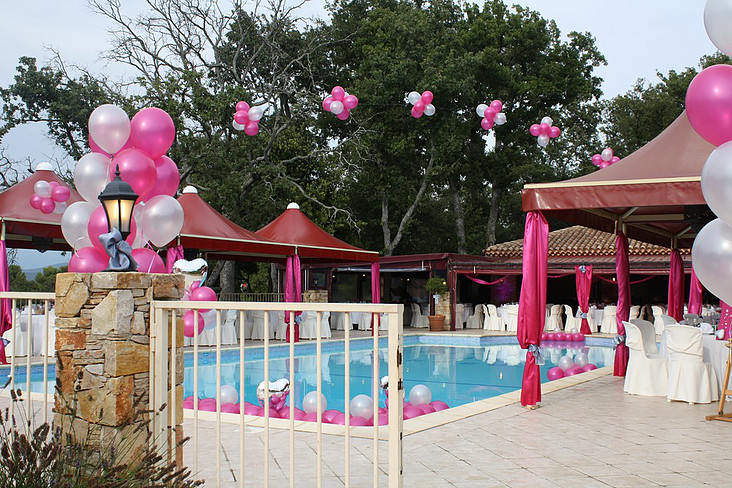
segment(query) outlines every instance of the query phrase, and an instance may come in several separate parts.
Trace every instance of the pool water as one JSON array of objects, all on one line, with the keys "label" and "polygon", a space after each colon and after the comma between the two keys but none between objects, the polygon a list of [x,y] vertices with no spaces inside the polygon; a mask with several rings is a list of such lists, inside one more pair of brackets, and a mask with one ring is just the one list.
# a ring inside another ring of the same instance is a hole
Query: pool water
[{"label": "pool water", "polygon": [[[422,383],[432,390],[432,400],[440,400],[452,407],[499,395],[520,389],[526,352],[519,347],[515,337],[457,337],[430,335],[409,335],[404,337],[404,372],[406,401],[412,386]],[[343,411],[345,402],[345,358],[343,341],[322,342],[322,391],[327,400],[327,408]],[[574,356],[583,351],[598,368],[612,364],[614,354],[609,339],[589,338],[585,343],[547,343],[543,345],[546,364],[541,367],[542,382],[548,381],[545,373],[564,355]],[[371,396],[373,381],[372,367],[373,339],[365,338],[351,340],[350,369],[350,398],[360,394]],[[317,387],[315,342],[302,342],[296,345],[294,362],[295,378],[290,393],[297,407],[301,407],[303,396]],[[264,377],[263,347],[245,349],[245,371],[244,400],[257,404],[256,389]],[[216,391],[216,352],[199,352],[198,398],[214,398]],[[221,385],[232,385],[241,393],[240,376],[239,349],[221,351]],[[269,375],[270,381],[290,376],[289,346],[278,344],[270,347]],[[193,354],[189,352],[185,355],[184,397],[193,396]],[[380,341],[378,378],[388,374],[386,337]],[[33,366],[31,391],[42,391],[42,366]],[[26,369],[22,367],[16,369],[16,385],[24,388]],[[49,368],[49,392],[53,392],[54,370]],[[4,367],[0,372],[0,381],[7,381],[9,369]],[[384,405],[386,397],[380,389],[380,405]]]}]

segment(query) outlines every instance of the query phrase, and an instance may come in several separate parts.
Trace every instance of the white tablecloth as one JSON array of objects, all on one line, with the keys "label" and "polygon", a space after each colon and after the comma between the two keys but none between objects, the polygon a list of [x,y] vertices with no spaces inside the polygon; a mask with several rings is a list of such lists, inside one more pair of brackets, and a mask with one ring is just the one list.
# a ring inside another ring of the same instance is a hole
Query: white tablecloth
[{"label": "white tablecloth", "polygon": [[[331,315],[331,329],[340,330],[345,330],[345,312],[333,312]],[[362,312],[350,312],[350,317],[351,325],[358,325],[361,320]]]},{"label": "white tablecloth", "polygon": [[[703,361],[710,363],[715,372],[721,390],[725,372],[729,350],[726,346],[727,340],[717,340],[715,336],[711,334],[702,334],[703,350]],[[661,334],[660,354],[667,358],[666,341],[666,334]]]},{"label": "white tablecloth", "polygon": [[[45,315],[33,314],[32,319],[31,339],[32,351],[32,355],[43,355],[43,348],[46,323]],[[26,310],[22,313],[18,312],[16,317],[15,332],[15,354],[19,356],[26,355],[27,347],[28,315]],[[49,313],[49,329],[48,346],[46,356],[54,356],[55,352],[55,314],[51,310]],[[13,329],[10,329],[2,337],[12,342],[13,334]],[[13,349],[13,345],[9,343],[6,347],[6,355],[11,356]]]}]

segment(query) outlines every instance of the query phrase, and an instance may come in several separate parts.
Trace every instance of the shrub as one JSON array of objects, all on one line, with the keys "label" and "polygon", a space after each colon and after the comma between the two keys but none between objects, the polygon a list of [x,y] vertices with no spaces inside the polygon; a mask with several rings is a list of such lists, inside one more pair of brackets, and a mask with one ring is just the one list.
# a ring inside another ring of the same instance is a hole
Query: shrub
[{"label": "shrub", "polygon": [[446,292],[448,289],[446,282],[444,278],[436,277],[432,277],[427,281],[425,285],[425,289],[432,295],[436,294],[440,295]]}]

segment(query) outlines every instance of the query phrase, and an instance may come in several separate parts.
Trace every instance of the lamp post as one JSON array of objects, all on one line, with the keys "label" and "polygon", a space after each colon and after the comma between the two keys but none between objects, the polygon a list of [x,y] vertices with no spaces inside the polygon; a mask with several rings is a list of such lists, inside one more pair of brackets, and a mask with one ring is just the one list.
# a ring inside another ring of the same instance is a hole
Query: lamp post
[{"label": "lamp post", "polygon": [[[99,195],[99,199],[102,204],[108,223],[108,231],[111,233],[114,229],[118,230],[121,235],[121,243],[123,243],[130,233],[134,206],[138,196],[129,184],[121,179],[119,168],[117,165],[115,172],[115,177],[104,189]],[[115,248],[114,252],[108,248],[107,251],[110,256],[110,268],[113,267],[112,263],[116,258],[117,253]],[[125,270],[136,270],[137,266],[133,259]]]}]

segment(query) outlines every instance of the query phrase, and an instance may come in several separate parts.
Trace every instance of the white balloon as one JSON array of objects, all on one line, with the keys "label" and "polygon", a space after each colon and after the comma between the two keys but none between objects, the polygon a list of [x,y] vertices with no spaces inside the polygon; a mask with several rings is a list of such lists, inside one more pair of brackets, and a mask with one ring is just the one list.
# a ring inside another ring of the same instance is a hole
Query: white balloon
[{"label": "white balloon", "polygon": [[367,420],[373,418],[373,414],[374,404],[372,398],[366,395],[360,394],[353,398],[350,403],[350,413],[355,416],[361,417]]},{"label": "white balloon", "polygon": [[488,107],[489,106],[481,102],[476,108],[476,112],[479,117],[484,117],[484,113],[485,111]]},{"label": "white balloon", "polygon": [[216,311],[212,309],[206,312],[200,313],[200,317],[204,322],[204,330],[208,330],[216,328]]},{"label": "white balloon", "polygon": [[603,161],[608,162],[612,159],[613,155],[613,150],[610,148],[605,148],[601,153],[601,157]]},{"label": "white balloon", "polygon": [[101,149],[110,154],[113,154],[120,150],[128,140],[130,133],[130,119],[123,109],[111,104],[105,104],[96,108],[89,117],[88,125],[90,135],[93,140]]},{"label": "white balloon", "polygon": [[436,110],[433,104],[428,104],[425,106],[424,113],[425,115],[430,116],[434,115]]},{"label": "white balloon", "polygon": [[550,137],[546,134],[542,134],[537,137],[537,144],[542,147],[546,147],[550,141]]},{"label": "white balloon", "polygon": [[580,367],[583,367],[590,362],[587,354],[580,352],[580,353],[576,354],[574,361],[575,364]]},{"label": "white balloon", "polygon": [[[302,404],[302,409],[306,414],[311,413],[317,413],[318,397],[317,391],[311,391],[303,397]],[[321,412],[325,411],[327,407],[327,401],[324,395],[321,392],[320,398],[321,408]]]},{"label": "white balloon", "polygon": [[244,130],[245,126],[236,122],[235,120],[232,120],[232,125],[235,130],[239,131]]},{"label": "white balloon", "polygon": [[331,102],[330,109],[331,113],[335,114],[336,115],[340,114],[344,109],[343,103],[340,101],[336,101]]},{"label": "white balloon", "polygon": [[235,387],[230,385],[222,385],[220,389],[220,402],[222,405],[226,403],[234,404],[238,403],[239,399],[239,394]]},{"label": "white balloon", "polygon": [[91,153],[84,156],[76,163],[74,171],[74,184],[77,190],[85,200],[96,203],[95,205],[99,203],[98,197],[109,181],[109,170],[110,158],[105,155],[97,153]]},{"label": "white balloon", "polygon": [[73,249],[79,249],[86,246],[81,244],[92,245],[88,235],[88,224],[91,213],[95,210],[98,205],[92,202],[80,201],[72,204],[66,208],[61,220],[61,225],[62,233],[65,239]]},{"label": "white balloon", "polygon": [[732,56],[732,29],[730,29],[730,22],[732,22],[732,1],[728,0],[707,0],[704,10],[704,23],[706,31],[710,39],[718,49],[729,56]]},{"label": "white balloon", "polygon": [[409,103],[413,105],[417,103],[417,102],[421,100],[421,94],[415,91],[413,91],[409,93],[407,98],[408,98]]},{"label": "white balloon", "polygon": [[732,303],[732,251],[732,228],[720,219],[715,219],[702,228],[695,239],[692,248],[692,261],[696,275],[704,286],[706,288],[720,299],[728,303]]},{"label": "white balloon", "polygon": [[540,123],[545,123],[549,125],[550,127],[553,123],[552,117],[546,116],[542,118]]},{"label": "white balloon", "polygon": [[704,198],[710,209],[721,219],[729,225],[732,225],[732,142],[726,142],[715,149],[709,156],[703,167],[701,177],[701,186]]},{"label": "white balloon", "polygon": [[500,113],[497,113],[495,118],[494,121],[496,125],[501,125],[505,124],[507,120],[506,115],[506,114],[502,112],[498,112]]},{"label": "white balloon", "polygon": [[430,404],[432,397],[430,389],[425,385],[421,384],[417,384],[410,390],[409,395],[409,400],[412,405]]},{"label": "white balloon", "polygon": [[145,238],[149,239],[151,243],[158,247],[162,247],[172,241],[181,231],[184,221],[184,213],[182,208],[175,198],[167,195],[158,195],[148,200],[143,211],[142,225]]},{"label": "white balloon", "polygon": [[264,113],[263,107],[259,106],[254,106],[256,107],[251,107],[248,113],[249,113],[249,119],[252,121],[258,121],[263,117],[263,113]]},{"label": "white balloon", "polygon": [[564,371],[568,370],[570,367],[574,365],[574,363],[571,357],[569,356],[562,356],[558,362],[558,366]]},{"label": "white balloon", "polygon": [[63,214],[67,207],[67,203],[65,202],[55,202],[55,207],[53,213],[59,215]]},{"label": "white balloon", "polygon": [[36,182],[34,186],[34,191],[39,197],[43,198],[47,198],[51,197],[51,188],[50,183],[44,180],[39,180],[41,181]]}]

